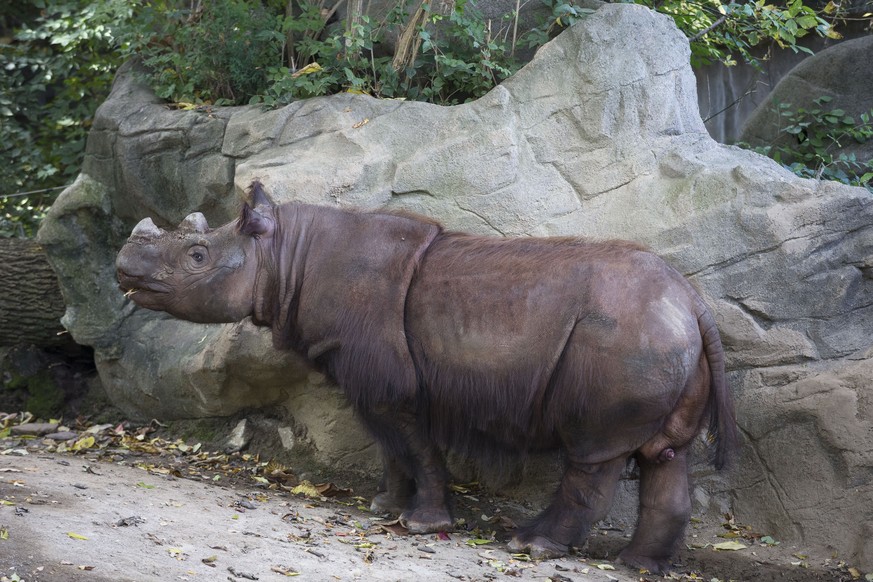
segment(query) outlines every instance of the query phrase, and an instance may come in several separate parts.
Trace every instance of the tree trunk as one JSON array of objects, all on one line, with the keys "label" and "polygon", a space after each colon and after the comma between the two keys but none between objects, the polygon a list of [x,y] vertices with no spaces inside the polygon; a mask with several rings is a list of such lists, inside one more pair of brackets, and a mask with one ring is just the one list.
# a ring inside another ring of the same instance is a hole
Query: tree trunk
[{"label": "tree trunk", "polygon": [[49,264],[40,245],[29,239],[14,239],[0,238],[0,346],[9,346],[23,344],[33,344],[39,346],[48,346],[66,343],[69,339],[58,335],[65,330],[60,323],[65,307],[56,276]]}]

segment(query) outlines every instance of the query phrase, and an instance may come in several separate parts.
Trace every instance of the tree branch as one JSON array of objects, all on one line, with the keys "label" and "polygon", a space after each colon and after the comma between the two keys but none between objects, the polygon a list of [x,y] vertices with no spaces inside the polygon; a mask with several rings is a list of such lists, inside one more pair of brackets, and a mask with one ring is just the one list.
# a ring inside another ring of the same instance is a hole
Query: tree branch
[{"label": "tree branch", "polygon": [[719,26],[724,23],[727,18],[727,14],[723,15],[711,25],[705,29],[695,35],[689,39],[689,42],[693,42],[698,40]]}]

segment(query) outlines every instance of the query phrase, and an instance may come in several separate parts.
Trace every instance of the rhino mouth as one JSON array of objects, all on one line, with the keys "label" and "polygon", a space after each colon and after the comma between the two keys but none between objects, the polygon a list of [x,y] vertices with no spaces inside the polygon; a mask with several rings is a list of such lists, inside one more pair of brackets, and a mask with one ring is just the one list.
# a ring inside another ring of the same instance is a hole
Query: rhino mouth
[{"label": "rhino mouth", "polygon": [[139,277],[131,276],[119,270],[117,273],[117,279],[119,283],[119,289],[124,293],[125,297],[129,297],[137,293],[143,292],[163,294],[167,293],[171,290],[166,285],[156,282],[146,281]]}]

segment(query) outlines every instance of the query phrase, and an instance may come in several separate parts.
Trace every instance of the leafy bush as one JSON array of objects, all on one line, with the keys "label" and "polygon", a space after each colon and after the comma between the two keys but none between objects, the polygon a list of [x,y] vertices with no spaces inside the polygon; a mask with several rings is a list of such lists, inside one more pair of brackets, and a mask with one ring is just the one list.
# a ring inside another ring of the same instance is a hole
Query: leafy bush
[{"label": "leafy bush", "polygon": [[[555,14],[547,22],[518,38],[511,38],[515,14],[507,14],[498,24],[487,20],[471,1],[455,0],[446,14],[435,12],[427,1],[420,6],[424,17],[407,14],[405,2],[400,2],[382,22],[374,22],[364,14],[355,15],[352,23],[330,23],[323,2],[301,1],[293,16],[255,0],[216,0],[208,4],[178,9],[173,1],[142,2],[139,6],[139,16],[125,32],[130,55],[139,55],[151,73],[150,82],[160,97],[177,102],[229,104],[262,103],[273,107],[299,99],[351,90],[389,98],[400,97],[450,105],[479,97],[517,70],[523,62],[515,56],[515,45],[540,46],[562,26],[570,25],[589,11],[553,0],[546,1]],[[389,54],[384,44],[387,33],[399,36],[411,26],[414,32],[412,58],[404,62]]]},{"label": "leafy bush", "polygon": [[840,108],[826,108],[832,99],[826,95],[813,101],[816,107],[809,110],[802,108],[793,109],[791,104],[781,102],[776,109],[780,123],[776,144],[753,148],[758,152],[773,158],[801,177],[832,180],[847,184],[866,187],[873,192],[873,159],[858,160],[855,153],[845,153],[842,149],[851,143],[862,144],[873,140],[873,110],[860,114],[857,120]]},{"label": "leafy bush", "polygon": [[732,1],[724,4],[719,0],[634,0],[637,2],[672,17],[680,29],[691,39],[692,65],[697,66],[719,61],[727,65],[736,65],[736,55],[754,66],[760,66],[759,59],[752,52],[753,48],[771,40],[779,47],[813,54],[809,49],[797,44],[797,40],[810,33],[837,39],[842,37],[824,17],[836,15],[837,5],[832,2],[819,12],[804,4],[802,0],[789,1],[786,5],[769,4],[764,0],[749,2]]},{"label": "leafy bush", "polygon": [[[14,31],[9,42],[0,45],[0,137],[0,222],[0,236],[29,235],[60,187],[71,182],[79,170],[90,123],[96,108],[108,93],[115,70],[120,63],[120,56],[114,51],[115,41],[112,30],[117,23],[131,17],[130,5],[124,0],[91,1],[77,0],[50,2],[30,0],[0,10],[4,34]],[[8,194],[38,191],[39,196],[3,196]]]},{"label": "leafy bush", "polygon": [[[277,106],[303,98],[346,91],[365,92],[378,97],[422,100],[454,105],[480,96],[521,67],[520,50],[541,46],[561,30],[591,12],[573,4],[575,0],[541,0],[547,8],[543,22],[519,35],[514,11],[497,20],[486,20],[471,0],[442,2],[401,0],[382,22],[373,22],[348,0],[348,22],[335,22],[332,18],[338,5],[325,6],[326,0],[193,0],[20,0],[0,6],[0,39],[0,64],[0,161],[0,236],[31,234],[55,193],[43,191],[69,184],[80,168],[86,137],[95,109],[108,93],[115,69],[125,58],[138,57],[151,69],[150,83],[159,96],[173,102],[195,104],[232,104],[255,103]],[[838,37],[824,18],[837,10],[831,1],[820,14],[796,0],[784,8],[757,2],[721,4],[718,0],[633,0],[671,16],[691,40],[693,65],[719,60],[732,65],[735,54],[755,64],[750,48],[769,39],[798,51],[797,39],[808,33]],[[399,39],[394,55],[386,47],[387,36]]]},{"label": "leafy bush", "polygon": [[243,104],[267,86],[267,68],[282,60],[284,38],[282,18],[269,12],[260,2],[243,0],[219,0],[203,4],[198,2],[182,8],[182,3],[169,0],[131,3],[136,5],[137,18],[128,22],[120,31],[126,42],[125,56],[138,56],[150,71],[152,84],[158,96],[169,101],[226,104]]}]

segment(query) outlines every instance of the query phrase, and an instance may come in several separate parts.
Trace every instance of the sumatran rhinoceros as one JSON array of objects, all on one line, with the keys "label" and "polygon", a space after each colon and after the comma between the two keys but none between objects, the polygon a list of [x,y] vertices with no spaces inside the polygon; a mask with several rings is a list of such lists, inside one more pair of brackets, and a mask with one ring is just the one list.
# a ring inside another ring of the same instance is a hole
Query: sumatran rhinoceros
[{"label": "sumatran rhinoceros", "polygon": [[591,525],[607,513],[621,472],[632,457],[640,469],[639,520],[632,540],[619,556],[624,562],[656,572],[666,571],[689,518],[688,450],[695,437],[707,427],[715,466],[721,468],[735,446],[736,432],[732,400],[725,382],[723,349],[711,312],[685,279],[654,254],[629,242],[592,242],[576,238],[497,238],[446,231],[433,221],[417,216],[378,211],[356,211],[294,203],[273,205],[256,181],[238,220],[212,230],[199,212],[188,216],[174,232],[163,231],[147,218],[137,225],[117,258],[118,281],[137,305],[196,322],[235,322],[251,316],[255,324],[270,327],[275,347],[294,350],[339,384],[382,451],[385,474],[372,508],[400,514],[401,522],[414,534],[452,529],[443,451],[451,449],[483,461],[532,452],[562,450],[567,467],[551,505],[529,525],[517,529],[508,547],[540,558],[561,555],[584,540]]}]

